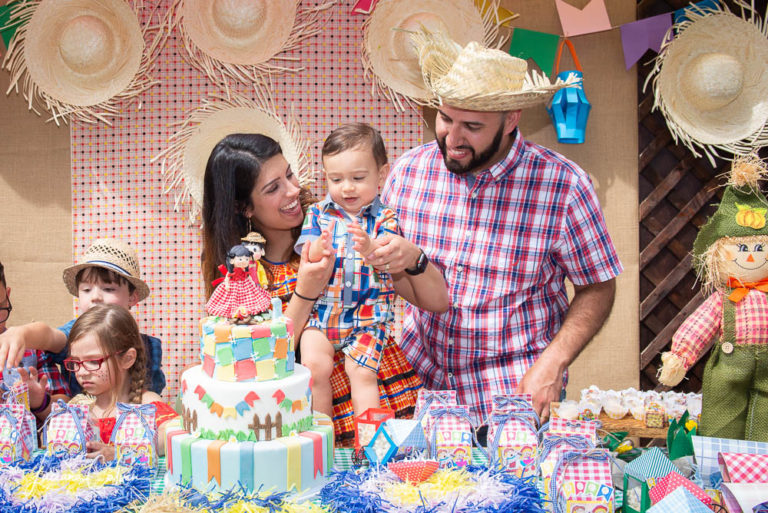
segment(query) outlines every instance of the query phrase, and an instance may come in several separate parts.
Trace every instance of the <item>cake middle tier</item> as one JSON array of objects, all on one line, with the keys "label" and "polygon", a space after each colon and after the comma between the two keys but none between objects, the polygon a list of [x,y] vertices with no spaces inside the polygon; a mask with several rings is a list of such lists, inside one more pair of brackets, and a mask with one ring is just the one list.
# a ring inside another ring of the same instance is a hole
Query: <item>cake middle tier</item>
[{"label": "cake middle tier", "polygon": [[305,431],[312,426],[310,372],[306,367],[296,364],[292,375],[282,379],[260,382],[226,382],[213,379],[204,372],[202,366],[196,366],[184,372],[181,377],[182,393],[182,412],[185,428],[203,438],[226,440],[253,441],[271,440],[297,432]]}]

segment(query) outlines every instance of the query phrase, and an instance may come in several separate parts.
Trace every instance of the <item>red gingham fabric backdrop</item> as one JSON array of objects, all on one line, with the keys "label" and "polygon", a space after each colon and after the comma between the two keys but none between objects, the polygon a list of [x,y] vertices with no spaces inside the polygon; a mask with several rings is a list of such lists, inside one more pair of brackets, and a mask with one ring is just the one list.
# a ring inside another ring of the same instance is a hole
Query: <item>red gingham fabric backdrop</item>
[{"label": "red gingham fabric backdrop", "polygon": [[[174,197],[163,193],[159,162],[151,163],[150,159],[164,149],[178,122],[207,95],[223,93],[222,87],[215,85],[185,61],[180,41],[172,33],[151,75],[161,82],[141,96],[138,102],[125,107],[124,117],[115,120],[112,126],[71,123],[73,259],[77,260],[94,240],[101,237],[122,238],[138,250],[144,279],[152,291],[151,296],[133,309],[142,332],[159,337],[163,342],[163,367],[168,383],[164,396],[169,401],[179,393],[178,372],[198,357],[198,320],[203,314],[204,297],[200,271],[201,239],[199,229],[188,224],[186,212],[174,212]],[[360,57],[364,16],[349,15],[353,1],[343,0],[328,11],[329,20],[320,34],[306,40],[300,49],[289,54],[299,58],[302,71],[273,78],[273,97],[279,113],[285,115],[293,105],[311,149],[314,169],[318,170],[314,193],[325,195],[325,186],[320,174],[319,150],[326,135],[340,124],[355,121],[368,122],[381,131],[391,161],[422,141],[422,127],[418,112],[399,112],[383,98],[372,98],[370,82],[364,80]],[[231,84],[234,91],[247,95],[253,88]],[[171,0],[160,0],[162,12],[171,4]],[[310,7],[322,3],[309,1]]]}]

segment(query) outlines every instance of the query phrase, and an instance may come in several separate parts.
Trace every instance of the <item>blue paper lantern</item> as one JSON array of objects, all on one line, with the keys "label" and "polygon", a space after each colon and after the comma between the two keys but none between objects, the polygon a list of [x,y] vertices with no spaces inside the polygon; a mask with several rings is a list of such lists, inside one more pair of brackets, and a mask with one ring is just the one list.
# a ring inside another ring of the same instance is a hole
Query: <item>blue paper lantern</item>
[{"label": "blue paper lantern", "polygon": [[558,79],[565,81],[571,75],[575,75],[578,80],[576,85],[561,89],[555,93],[547,110],[556,130],[558,142],[569,144],[584,144],[586,127],[591,105],[585,95],[583,88],[583,75],[581,71],[571,70],[561,72],[557,75]]}]

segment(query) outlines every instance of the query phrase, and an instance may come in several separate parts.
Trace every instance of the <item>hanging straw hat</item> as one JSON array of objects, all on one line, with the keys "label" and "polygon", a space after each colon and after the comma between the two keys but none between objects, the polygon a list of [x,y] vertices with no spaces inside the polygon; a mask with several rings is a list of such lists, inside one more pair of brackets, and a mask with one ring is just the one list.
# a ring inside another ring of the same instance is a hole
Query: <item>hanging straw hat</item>
[{"label": "hanging straw hat", "polygon": [[302,41],[320,32],[323,12],[335,2],[327,2],[313,8],[298,10],[299,0],[175,0],[176,20],[184,47],[193,65],[205,73],[215,82],[226,82],[229,78],[248,84],[261,81],[261,75],[293,70],[279,62],[294,61],[298,59],[280,54],[297,48]]},{"label": "hanging straw hat", "polygon": [[139,302],[150,295],[149,287],[141,278],[140,266],[136,251],[129,245],[121,240],[105,238],[95,240],[82,256],[81,263],[66,268],[63,272],[63,279],[69,292],[75,296],[79,295],[76,279],[79,272],[88,267],[98,267],[113,271],[128,280],[136,289]]},{"label": "hanging straw hat", "polygon": [[652,81],[655,100],[654,109],[660,109],[675,141],[680,141],[698,157],[700,148],[713,165],[718,149],[737,155],[745,155],[768,143],[768,132],[765,125],[768,120],[768,37],[765,21],[761,22],[747,5],[742,5],[754,18],[746,20],[727,11],[692,8],[686,19],[672,28],[678,36],[665,44],[656,59],[654,68],[645,83]]},{"label": "hanging straw hat", "polygon": [[167,35],[160,27],[161,23],[146,23],[143,28],[136,14],[137,6],[133,7],[123,0],[27,0],[11,8],[9,24],[21,23],[9,44],[2,66],[12,74],[7,94],[20,86],[31,110],[37,111],[37,104],[41,104],[53,115],[52,119],[57,123],[73,118],[89,122],[101,120],[108,124],[110,118],[120,114],[120,102],[137,96],[156,82],[149,77],[148,73]]},{"label": "hanging straw hat", "polygon": [[308,159],[308,146],[302,138],[300,125],[290,113],[283,122],[277,113],[271,99],[260,89],[256,89],[256,100],[240,97],[216,97],[204,100],[200,107],[192,111],[179,130],[171,136],[169,146],[151,160],[162,159],[162,173],[164,177],[164,192],[176,192],[175,210],[179,210],[181,205],[190,204],[189,218],[191,223],[195,221],[202,207],[205,169],[212,150],[222,139],[231,134],[242,133],[262,134],[271,138],[279,143],[283,155],[297,175],[300,185],[307,186],[312,182]]},{"label": "hanging straw hat", "polygon": [[402,111],[404,103],[428,104],[434,98],[424,84],[417,55],[410,40],[409,34],[423,27],[432,32],[443,32],[462,45],[475,41],[482,41],[486,46],[498,48],[506,39],[499,36],[499,26],[517,15],[503,19],[498,18],[498,0],[491,0],[482,13],[476,7],[472,0],[380,0],[370,17],[364,25],[364,40],[362,61],[366,77],[373,76],[372,89],[381,93]]},{"label": "hanging straw hat", "polygon": [[258,232],[251,231],[244,237],[240,238],[241,242],[254,243],[266,244],[266,239]]},{"label": "hanging straw hat", "polygon": [[463,47],[444,33],[433,33],[423,28],[410,35],[418,53],[424,82],[441,103],[468,110],[483,111],[503,111],[523,109],[546,102],[558,89],[577,83],[576,77],[570,77],[564,82],[560,80],[552,84],[546,76],[535,71],[527,72],[527,61],[514,57],[503,51],[486,47],[474,41]]}]

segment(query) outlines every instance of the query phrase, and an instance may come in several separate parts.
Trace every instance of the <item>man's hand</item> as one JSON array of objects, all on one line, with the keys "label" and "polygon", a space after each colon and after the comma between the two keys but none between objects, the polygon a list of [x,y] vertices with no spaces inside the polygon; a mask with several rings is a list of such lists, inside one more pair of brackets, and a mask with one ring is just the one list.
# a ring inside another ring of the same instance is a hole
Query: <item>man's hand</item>
[{"label": "man's hand", "polygon": [[402,237],[397,235],[387,233],[375,239],[375,243],[380,246],[366,257],[367,262],[378,270],[382,270],[394,274],[402,273],[404,269],[413,267],[416,263],[421,253],[419,247]]},{"label": "man's hand", "polygon": [[566,366],[547,356],[545,351],[533,365],[526,372],[516,392],[520,394],[531,394],[534,408],[539,415],[542,423],[546,422],[549,417],[549,406],[551,402],[559,401],[563,387],[563,376]]}]

